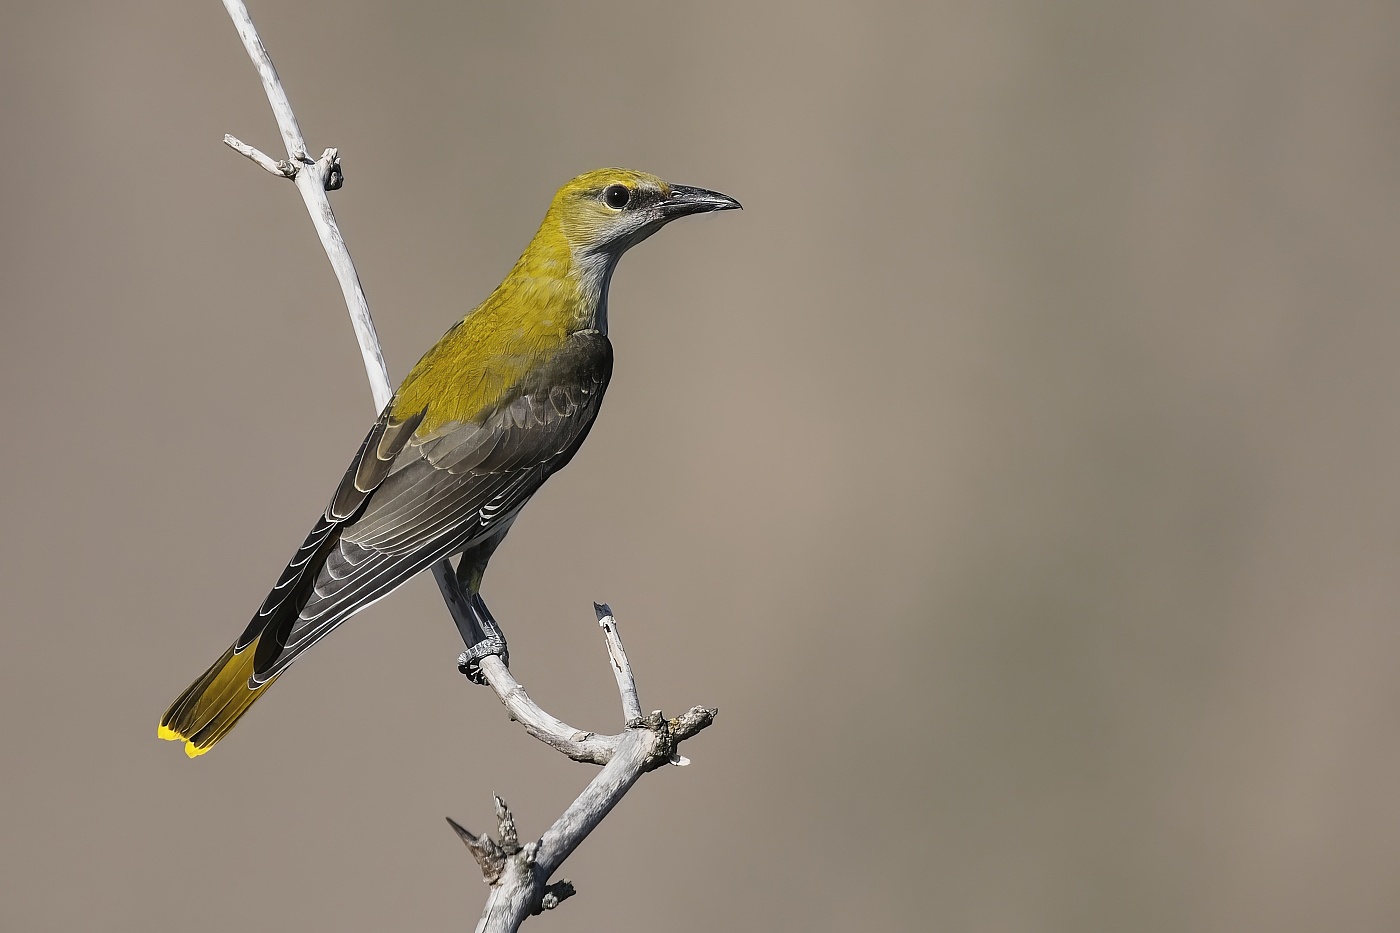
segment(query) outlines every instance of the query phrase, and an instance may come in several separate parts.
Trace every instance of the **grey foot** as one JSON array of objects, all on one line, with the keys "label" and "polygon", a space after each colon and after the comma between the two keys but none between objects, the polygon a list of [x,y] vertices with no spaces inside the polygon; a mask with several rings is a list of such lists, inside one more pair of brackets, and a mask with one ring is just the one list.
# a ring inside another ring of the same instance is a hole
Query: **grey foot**
[{"label": "grey foot", "polygon": [[509,665],[508,647],[501,631],[479,594],[471,594],[468,598],[468,604],[473,616],[479,637],[458,657],[458,668],[472,683],[485,684],[485,679],[480,668],[481,660],[492,655],[500,657],[504,664]]},{"label": "grey foot", "polygon": [[499,656],[505,664],[509,663],[508,648],[502,631],[479,594],[468,591],[448,565],[444,562],[434,566],[433,571],[466,648],[458,658],[458,669],[474,683],[484,684],[485,680],[480,668],[481,660],[489,656]]}]

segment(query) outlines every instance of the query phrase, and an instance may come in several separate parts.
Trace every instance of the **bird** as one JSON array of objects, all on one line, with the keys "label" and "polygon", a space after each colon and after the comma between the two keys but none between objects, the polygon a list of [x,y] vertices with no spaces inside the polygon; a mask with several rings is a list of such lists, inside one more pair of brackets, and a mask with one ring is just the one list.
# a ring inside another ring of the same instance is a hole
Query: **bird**
[{"label": "bird", "polygon": [[535,235],[503,281],[484,301],[456,322],[410,371],[373,424],[324,510],[245,630],[222,655],[174,701],[159,722],[158,737],[182,742],[190,758],[207,753],[301,654],[359,611],[387,595],[427,567],[460,554],[455,575],[466,595],[485,612],[479,593],[487,562],[530,497],[578,452],[597,416],[614,364],[608,333],[608,290],[622,254],[680,216],[742,208],[737,200],[715,191],[669,183],[647,172],[607,167],[583,173],[556,192]]}]

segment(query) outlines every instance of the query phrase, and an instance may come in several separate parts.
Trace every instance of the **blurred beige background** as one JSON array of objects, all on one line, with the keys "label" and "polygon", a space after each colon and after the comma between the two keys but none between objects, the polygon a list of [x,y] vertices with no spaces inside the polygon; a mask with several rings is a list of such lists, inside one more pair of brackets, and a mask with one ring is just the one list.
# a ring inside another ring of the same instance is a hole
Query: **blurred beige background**
[{"label": "blurred beige background", "polygon": [[[747,211],[677,224],[624,261],[612,294],[617,373],[593,439],[526,512],[488,574],[486,594],[510,634],[515,670],[545,707],[584,727],[615,729],[619,714],[589,600],[610,600],[620,616],[648,707],[719,706],[718,726],[687,747],[695,765],[647,778],[566,866],[582,893],[530,930],[1368,931],[1400,928],[1400,366],[1399,6],[1389,2],[957,3],[252,3],[313,147],[341,146],[348,184],[332,198],[365,283],[395,379],[508,269],[557,185],[582,169],[618,163],[734,194]],[[0,28],[0,388],[8,401],[0,498],[0,926],[7,930],[459,930],[473,925],[486,891],[443,815],[483,829],[497,790],[537,834],[591,776],[512,728],[495,699],[456,674],[457,636],[428,579],[415,581],[313,651],[215,752],[193,763],[154,736],[158,715],[241,629],[329,494],[373,413],[360,362],[331,274],[295,194],[219,144],[226,131],[274,152],[279,140],[255,76],[219,3],[6,3]]]}]

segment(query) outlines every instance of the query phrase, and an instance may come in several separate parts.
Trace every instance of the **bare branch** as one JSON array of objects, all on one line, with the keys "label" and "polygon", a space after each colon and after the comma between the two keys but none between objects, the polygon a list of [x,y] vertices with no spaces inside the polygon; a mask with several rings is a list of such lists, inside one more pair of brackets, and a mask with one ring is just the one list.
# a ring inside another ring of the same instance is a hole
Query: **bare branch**
[{"label": "bare branch", "polygon": [[[499,841],[473,833],[449,818],[448,823],[473,855],[491,889],[477,933],[513,933],[526,917],[554,907],[575,892],[568,880],[548,883],[550,877],[643,774],[667,763],[687,764],[677,751],[678,743],[711,725],[717,711],[697,706],[676,719],[666,720],[659,710],[643,718],[634,677],[615,620],[606,605],[594,604],[622,701],[625,728],[620,734],[601,736],[574,728],[539,708],[511,674],[503,656],[467,654],[478,666],[477,671],[527,733],[576,760],[603,765],[584,791],[539,839],[521,846],[514,819],[501,797],[495,797]],[[305,141],[275,69],[242,0],[222,0],[259,74],[281,132],[289,159],[278,161],[229,135],[224,142],[272,174],[293,179],[336,274],[354,326],[377,409],[381,411],[393,395],[365,295],[325,193],[340,187],[342,179],[337,149],[328,149],[314,162],[307,154]],[[464,634],[467,630],[463,599],[453,566],[446,559],[432,568],[446,603]]]},{"label": "bare branch", "polygon": [[679,743],[711,725],[718,710],[697,706],[675,719],[666,719],[659,710],[641,717],[627,655],[610,610],[595,603],[595,611],[608,622],[602,626],[626,709],[629,695],[637,713],[630,715],[625,732],[608,736],[579,732],[537,707],[498,656],[481,658],[481,668],[486,680],[510,712],[536,738],[577,760],[605,764],[583,792],[537,841],[520,847],[513,818],[499,797],[495,798],[502,842],[496,850],[449,820],[472,852],[492,889],[476,933],[509,933],[516,930],[526,917],[550,908],[575,891],[567,881],[546,885],[550,876],[606,816],[643,774],[668,763],[682,765],[689,762],[677,753]]},{"label": "bare branch", "polygon": [[[282,135],[289,159],[283,164],[312,167],[314,171],[297,170],[292,176],[335,273],[357,338],[377,415],[394,395],[374,324],[360,280],[325,192],[340,187],[343,180],[336,149],[327,149],[319,160],[312,163],[298,122],[274,65],[242,0],[222,0],[258,73]],[[440,564],[450,573],[450,564],[445,560]]]},{"label": "bare branch", "polygon": [[225,134],[223,142],[228,146],[248,158],[273,175],[284,178],[293,178],[296,174],[298,169],[297,164],[289,160],[276,161],[260,151],[229,134]]},{"label": "bare branch", "polygon": [[328,150],[318,162],[310,160],[299,125],[272,61],[255,28],[242,0],[222,0],[249,55],[258,71],[282,135],[288,156],[292,162],[315,167],[315,171],[297,171],[294,180],[336,275],[354,327],[373,395],[376,413],[381,412],[393,393],[373,322],[361,284],[326,195],[327,183],[340,171],[333,150]]},{"label": "bare branch", "polygon": [[611,664],[617,683],[622,703],[624,723],[629,725],[640,720],[642,715],[634,676],[618,631],[616,621],[608,605],[595,603],[594,607],[598,622],[604,633]]},{"label": "bare branch", "polygon": [[[492,888],[476,933],[513,933],[527,917],[550,908],[575,891],[567,880],[554,884],[545,883],[640,778],[642,774],[675,759],[676,744],[711,725],[717,711],[698,706],[676,720],[666,720],[656,712],[615,738],[617,743],[613,756],[571,805],[537,841],[504,854],[504,861],[494,857],[495,850],[485,847],[486,855],[477,855],[483,843],[449,818],[449,823],[467,843]],[[503,811],[501,852],[506,852],[506,838],[516,841],[514,821],[505,826],[510,814],[498,796],[498,814]]]},{"label": "bare branch", "polygon": [[514,719],[519,722],[531,736],[577,761],[602,765],[612,759],[619,736],[602,736],[575,728],[561,721],[538,706],[514,677],[499,657],[490,656],[480,660],[487,682]]}]

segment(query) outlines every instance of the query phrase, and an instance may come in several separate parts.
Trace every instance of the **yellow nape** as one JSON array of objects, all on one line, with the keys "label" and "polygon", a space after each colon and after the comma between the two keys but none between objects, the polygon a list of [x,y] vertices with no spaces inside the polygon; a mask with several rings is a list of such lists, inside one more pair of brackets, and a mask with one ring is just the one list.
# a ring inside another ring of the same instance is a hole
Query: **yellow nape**
[{"label": "yellow nape", "polygon": [[598,194],[612,184],[669,195],[671,188],[657,176],[627,169],[610,168],[584,173],[564,185],[555,196],[537,232],[505,279],[485,301],[462,319],[418,361],[397,390],[391,414],[401,421],[425,411],[416,433],[421,439],[447,424],[472,422],[511,396],[524,377],[548,359],[578,330],[595,326],[602,285],[599,271],[605,266],[581,260],[595,244],[616,233],[619,212],[604,205]]}]

